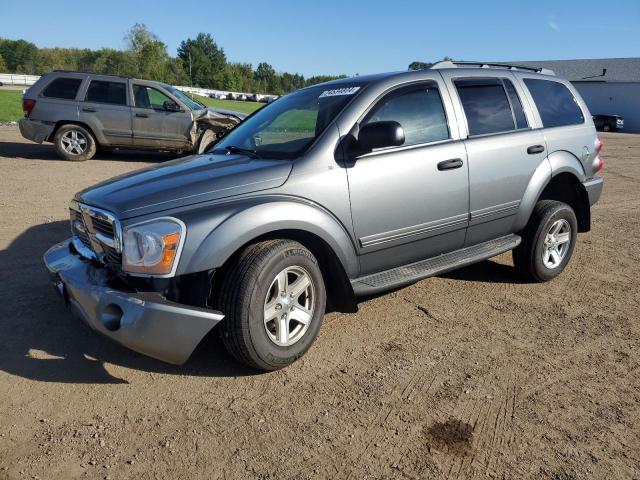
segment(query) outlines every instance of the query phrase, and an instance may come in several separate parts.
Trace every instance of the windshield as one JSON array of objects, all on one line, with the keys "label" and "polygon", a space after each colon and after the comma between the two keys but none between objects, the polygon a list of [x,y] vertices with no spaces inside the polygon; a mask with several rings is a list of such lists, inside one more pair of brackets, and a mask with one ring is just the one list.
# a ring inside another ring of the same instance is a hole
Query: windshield
[{"label": "windshield", "polygon": [[214,153],[222,153],[243,149],[263,158],[272,158],[293,159],[301,155],[322,133],[347,104],[361,89],[362,85],[348,85],[332,88],[325,86],[312,87],[289,94],[264,107],[226,135],[215,147]]},{"label": "windshield", "polygon": [[171,86],[166,85],[165,88],[178,98],[190,108],[193,110],[199,110],[205,108],[204,105],[194,100],[189,97],[183,92]]}]

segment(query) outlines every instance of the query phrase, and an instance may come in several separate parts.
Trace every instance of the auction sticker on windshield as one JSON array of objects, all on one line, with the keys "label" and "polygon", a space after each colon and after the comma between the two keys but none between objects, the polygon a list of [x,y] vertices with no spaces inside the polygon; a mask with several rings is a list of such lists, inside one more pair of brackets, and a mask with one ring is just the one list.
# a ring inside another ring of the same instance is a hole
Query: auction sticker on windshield
[{"label": "auction sticker on windshield", "polygon": [[337,89],[330,90],[326,90],[318,97],[321,98],[335,96],[353,95],[361,88],[358,86],[356,87],[348,87]]}]

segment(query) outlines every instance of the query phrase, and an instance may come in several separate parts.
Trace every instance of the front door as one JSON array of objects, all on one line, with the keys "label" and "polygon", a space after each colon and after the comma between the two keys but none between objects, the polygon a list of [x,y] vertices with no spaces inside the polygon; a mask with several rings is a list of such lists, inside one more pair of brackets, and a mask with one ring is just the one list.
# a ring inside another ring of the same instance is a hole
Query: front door
[{"label": "front door", "polygon": [[135,147],[152,148],[186,149],[191,147],[191,131],[193,123],[191,111],[183,107],[178,111],[174,111],[167,108],[168,103],[176,104],[175,100],[156,87],[134,82],[132,86],[134,104],[132,109],[133,115],[133,143]]},{"label": "front door", "polygon": [[468,174],[465,149],[462,141],[453,138],[447,120],[451,107],[445,96],[446,111],[437,81],[429,81],[397,89],[384,96],[360,122],[360,126],[370,122],[393,120],[399,122],[406,134],[403,146],[375,150],[358,158],[347,168],[353,221],[361,257],[361,275],[391,268],[460,248],[463,244],[468,220]]}]

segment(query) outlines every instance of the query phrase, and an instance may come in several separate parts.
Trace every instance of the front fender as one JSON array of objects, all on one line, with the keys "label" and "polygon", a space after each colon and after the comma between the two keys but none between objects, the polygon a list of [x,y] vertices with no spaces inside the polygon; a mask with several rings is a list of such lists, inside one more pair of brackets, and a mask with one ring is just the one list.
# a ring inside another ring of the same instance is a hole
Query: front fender
[{"label": "front fender", "polygon": [[191,213],[183,218],[187,226],[187,237],[176,275],[199,272],[221,267],[238,249],[260,236],[281,230],[296,230],[311,233],[325,241],[337,256],[350,279],[358,275],[358,264],[353,242],[346,229],[335,217],[318,205],[295,198],[275,196],[249,199],[236,203]]}]

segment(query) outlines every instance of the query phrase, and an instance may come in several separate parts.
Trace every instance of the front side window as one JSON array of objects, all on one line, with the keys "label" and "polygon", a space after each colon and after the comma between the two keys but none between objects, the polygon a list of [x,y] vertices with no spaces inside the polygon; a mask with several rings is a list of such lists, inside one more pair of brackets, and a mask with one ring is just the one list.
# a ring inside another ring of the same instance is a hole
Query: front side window
[{"label": "front side window", "polygon": [[188,96],[183,92],[179,90],[174,87],[167,85],[163,86],[171,93],[178,98],[184,103],[189,106],[192,110],[200,110],[206,107],[197,101],[193,99]]},{"label": "front side window", "polygon": [[467,78],[454,81],[467,120],[470,136],[505,132],[515,129],[514,116],[504,87],[501,80],[497,78]]},{"label": "front side window", "polygon": [[396,121],[402,126],[405,136],[405,142],[403,146],[422,144],[448,139],[449,135],[448,125],[441,97],[434,81],[417,86],[405,87],[388,95],[380,101],[367,116],[362,124],[384,121]]},{"label": "front side window", "polygon": [[255,155],[266,158],[294,159],[305,152],[352,99],[362,91],[364,87],[355,83],[343,86],[330,86],[322,85],[306,88],[289,94],[262,108],[240,124],[216,144],[214,153],[225,153],[231,149],[238,148],[251,150]]},{"label": "front side window", "polygon": [[134,84],[133,89],[135,106],[139,108],[143,108],[159,110],[166,110],[165,102],[175,103],[171,98],[157,89],[152,87]]},{"label": "front side window", "polygon": [[51,98],[66,99],[70,100],[75,99],[78,91],[82,82],[82,79],[74,78],[57,78],[50,83],[42,92],[42,96]]},{"label": "front side window", "polygon": [[92,102],[105,103],[119,105],[126,105],[126,83],[120,82],[102,81],[92,80],[86,94],[85,101]]},{"label": "front side window", "polygon": [[564,84],[554,81],[526,78],[524,82],[531,94],[538,110],[545,128],[580,124],[584,123],[584,116],[576,100],[570,91]]}]

